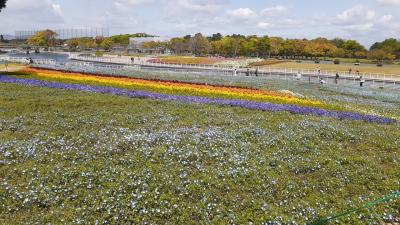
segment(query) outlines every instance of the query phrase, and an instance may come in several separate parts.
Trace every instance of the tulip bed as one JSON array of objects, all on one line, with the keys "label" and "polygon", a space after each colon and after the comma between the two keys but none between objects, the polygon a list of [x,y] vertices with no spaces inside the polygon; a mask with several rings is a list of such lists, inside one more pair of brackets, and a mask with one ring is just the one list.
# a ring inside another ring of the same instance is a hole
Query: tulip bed
[{"label": "tulip bed", "polygon": [[[249,82],[249,88],[223,85],[224,81],[200,84],[119,77],[111,78],[92,75],[56,73],[52,71],[32,71],[0,77],[0,222],[6,224],[216,224],[304,224],[354,208],[399,190],[400,184],[399,164],[400,158],[400,125],[391,118],[400,118],[400,100],[396,92],[323,89],[304,86],[291,86],[290,90],[308,96],[315,93],[312,98],[301,99],[274,91],[251,88],[256,86]],[[374,224],[399,222],[400,200],[396,199],[336,220],[332,224]],[[269,89],[275,90],[289,87],[285,81],[268,81]],[[257,95],[283,98],[277,101],[252,97]],[[312,101],[314,105],[299,103],[294,100]],[[168,88],[167,86],[178,86],[184,89]],[[329,104],[341,106],[329,108]],[[207,95],[203,90],[212,92]]]}]

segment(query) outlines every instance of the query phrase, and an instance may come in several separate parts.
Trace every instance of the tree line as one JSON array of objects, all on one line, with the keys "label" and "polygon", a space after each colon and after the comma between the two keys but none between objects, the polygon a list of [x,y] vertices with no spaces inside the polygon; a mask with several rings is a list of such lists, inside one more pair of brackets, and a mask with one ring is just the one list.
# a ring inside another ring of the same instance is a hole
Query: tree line
[{"label": "tree line", "polygon": [[240,35],[240,34],[224,36],[218,33],[208,37],[203,36],[200,32],[192,37],[188,35],[184,37],[177,38],[173,38],[168,44],[171,50],[178,54],[192,53],[198,55],[206,55],[210,54],[233,57],[241,56],[264,57],[280,57],[293,59],[316,58],[352,58],[363,59],[367,58],[377,60],[392,60],[400,58],[400,41],[395,39],[388,39],[382,42],[377,42],[368,50],[356,40],[345,40],[340,38],[336,38],[331,40],[324,38],[318,38],[310,40],[306,39],[286,39],[279,37],[271,37],[265,36],[261,37],[253,35],[249,36]]},{"label": "tree line", "polygon": [[[238,34],[224,36],[219,33],[207,37],[198,32],[193,36],[189,35],[173,38],[169,41],[165,42],[155,42],[153,41],[144,43],[143,48],[154,49],[169,49],[178,55],[182,55],[193,54],[198,56],[211,55],[215,55],[229,57],[240,57],[238,56],[267,58],[270,57],[278,57],[292,59],[342,58],[370,59],[380,61],[400,59],[400,41],[393,38],[385,40],[381,42],[377,42],[368,50],[356,40],[346,40],[339,38],[332,39],[318,38],[310,40],[306,39],[286,39],[279,37],[258,36],[254,35],[246,36]],[[52,46],[66,44],[71,48],[87,49],[110,50],[117,46],[126,48],[129,44],[129,39],[133,37],[155,37],[144,33],[115,35],[107,38],[103,37],[87,38],[76,38],[68,40],[58,40],[56,32],[49,30],[45,30],[28,39],[27,43],[36,46]]]},{"label": "tree line", "polygon": [[95,49],[110,50],[114,47],[119,46],[129,46],[129,39],[133,37],[155,37],[144,33],[129,34],[125,34],[117,35],[109,37],[98,36],[94,38],[90,37],[74,38],[66,40],[62,40],[58,38],[58,34],[51,30],[47,29],[47,30],[40,31],[26,41],[26,43],[32,46],[43,47],[52,47],[64,45],[66,44],[69,48],[74,49]]}]

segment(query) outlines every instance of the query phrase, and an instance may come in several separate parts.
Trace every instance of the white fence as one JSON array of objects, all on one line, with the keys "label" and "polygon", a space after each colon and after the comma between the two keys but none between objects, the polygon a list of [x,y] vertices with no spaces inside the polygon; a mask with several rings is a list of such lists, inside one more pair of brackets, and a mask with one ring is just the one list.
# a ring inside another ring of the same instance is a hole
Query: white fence
[{"label": "white fence", "polygon": [[[31,62],[29,58],[19,57],[1,56],[0,57],[0,62],[20,63],[23,64],[30,64]],[[57,61],[53,59],[34,59],[34,61],[33,62],[37,64],[54,65],[58,62]]]},{"label": "white fence", "polygon": [[[159,62],[153,62],[149,61],[150,58],[139,57],[133,58],[103,57],[71,55],[70,58],[76,60],[93,62],[110,63],[114,64],[135,65],[168,68],[198,69],[199,70],[217,70],[232,71],[236,68],[223,66],[215,65],[193,64],[174,64]],[[290,75],[299,73],[303,75],[315,75],[328,76],[335,77],[337,73],[340,77],[344,78],[357,79],[361,76],[365,79],[370,79],[391,81],[395,80],[400,81],[400,75],[379,73],[371,73],[361,72],[357,73],[356,71],[348,72],[350,71],[336,71],[320,70],[319,73],[317,69],[311,70],[307,69],[285,68],[282,69],[278,68],[269,67],[267,68],[260,69],[257,71],[261,74],[288,74]],[[247,68],[237,68],[237,73],[247,73]],[[251,69],[250,73],[255,73],[255,69]]]}]

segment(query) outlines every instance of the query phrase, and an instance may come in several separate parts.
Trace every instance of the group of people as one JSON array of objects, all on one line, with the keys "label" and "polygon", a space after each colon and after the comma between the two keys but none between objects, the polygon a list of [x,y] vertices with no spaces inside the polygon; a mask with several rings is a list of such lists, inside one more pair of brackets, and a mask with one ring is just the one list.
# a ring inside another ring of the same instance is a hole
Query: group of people
[{"label": "group of people", "polygon": [[[250,70],[250,68],[247,68],[246,72],[246,76],[251,76],[253,73],[253,71]],[[257,78],[259,74],[259,70],[257,67],[254,72],[254,73],[254,74]],[[235,68],[233,70],[233,75],[236,76],[237,76],[238,72],[238,70],[239,69]]]},{"label": "group of people", "polygon": [[27,60],[29,64],[33,64],[34,62],[32,58],[26,58],[26,60]]},{"label": "group of people", "polygon": [[[360,82],[360,87],[363,87],[365,82],[365,80],[361,74],[360,76],[360,72],[358,69],[356,72],[357,76],[359,76],[359,79],[358,79]],[[338,84],[339,82],[340,77],[339,72],[336,72],[335,79],[335,84]],[[320,77],[319,78],[319,82],[321,85],[326,84],[326,81],[324,80]],[[322,73],[321,72],[320,68],[317,68],[317,72],[318,76]],[[352,73],[352,69],[350,67],[349,71],[349,75],[353,74]]]}]

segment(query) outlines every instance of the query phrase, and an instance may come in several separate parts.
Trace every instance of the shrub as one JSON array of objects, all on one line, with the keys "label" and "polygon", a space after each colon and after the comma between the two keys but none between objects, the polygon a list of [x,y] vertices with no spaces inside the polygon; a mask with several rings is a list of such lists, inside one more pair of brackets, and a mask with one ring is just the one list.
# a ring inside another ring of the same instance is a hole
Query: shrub
[{"label": "shrub", "polygon": [[104,52],[100,51],[96,51],[95,56],[100,57],[102,57],[104,54]]},{"label": "shrub", "polygon": [[334,62],[334,64],[340,64],[340,60],[339,59],[335,59]]}]

